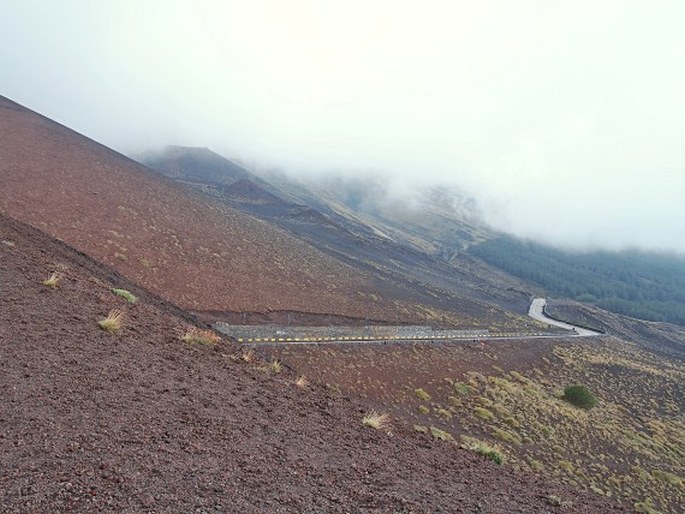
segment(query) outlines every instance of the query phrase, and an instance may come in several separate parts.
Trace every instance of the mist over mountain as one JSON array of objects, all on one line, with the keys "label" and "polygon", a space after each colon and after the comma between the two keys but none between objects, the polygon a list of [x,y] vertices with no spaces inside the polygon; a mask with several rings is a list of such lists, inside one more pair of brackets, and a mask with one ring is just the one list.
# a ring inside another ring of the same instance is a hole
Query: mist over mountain
[{"label": "mist over mountain", "polygon": [[307,2],[188,2],[95,4],[77,1],[55,4],[11,0],[4,3],[0,26],[0,92],[126,154],[170,144],[207,147],[259,169],[279,167],[302,179],[340,174],[377,175],[394,189],[455,186],[477,200],[485,219],[494,227],[518,235],[572,248],[637,248],[685,251],[685,208],[679,193],[685,189],[682,135],[685,131],[685,72],[680,63],[685,40],[679,21],[685,17],[683,2],[544,2],[533,0],[481,4],[437,1],[422,6],[385,1],[321,6]]}]

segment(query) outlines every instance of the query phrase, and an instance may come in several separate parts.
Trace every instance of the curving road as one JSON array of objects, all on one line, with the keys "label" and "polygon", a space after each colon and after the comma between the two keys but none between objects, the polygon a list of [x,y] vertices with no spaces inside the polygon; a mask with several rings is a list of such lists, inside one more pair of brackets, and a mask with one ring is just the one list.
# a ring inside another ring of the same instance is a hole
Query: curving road
[{"label": "curving road", "polygon": [[544,309],[547,300],[543,298],[534,298],[530,305],[528,315],[533,318],[546,324],[573,331],[577,337],[582,337],[599,336],[604,334],[584,328],[550,318],[545,314]]}]

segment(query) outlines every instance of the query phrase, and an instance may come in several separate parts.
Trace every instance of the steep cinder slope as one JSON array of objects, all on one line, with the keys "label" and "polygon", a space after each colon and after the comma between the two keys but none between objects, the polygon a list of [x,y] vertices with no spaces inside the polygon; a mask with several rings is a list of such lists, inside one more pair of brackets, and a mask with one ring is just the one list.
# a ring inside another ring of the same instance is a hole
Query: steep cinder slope
[{"label": "steep cinder slope", "polygon": [[[393,421],[389,433],[364,427],[360,422],[365,406],[316,385],[298,388],[288,370],[273,375],[261,361],[246,362],[239,347],[223,341],[214,346],[191,346],[178,339],[191,325],[192,317],[158,300],[110,270],[32,228],[0,215],[0,486],[0,511],[7,513],[42,512],[356,512],[362,510],[386,512],[464,512],[501,513],[524,512],[605,513],[621,511],[612,500],[556,487],[528,474],[518,474],[448,443],[430,440]],[[115,307],[126,310],[123,327],[116,335],[101,331],[95,323]],[[142,297],[134,306],[110,292],[111,285],[127,286]],[[57,268],[62,278],[54,291],[41,282]],[[551,495],[574,500],[570,508],[554,507]]]},{"label": "steep cinder slope", "polygon": [[115,152],[13,102],[0,97],[0,209],[69,243],[179,305],[192,310],[237,311],[289,310],[382,318],[393,315],[395,307],[388,302],[368,305],[364,299],[378,290],[378,284],[368,275],[316,250],[311,246],[275,227],[193,192]]}]

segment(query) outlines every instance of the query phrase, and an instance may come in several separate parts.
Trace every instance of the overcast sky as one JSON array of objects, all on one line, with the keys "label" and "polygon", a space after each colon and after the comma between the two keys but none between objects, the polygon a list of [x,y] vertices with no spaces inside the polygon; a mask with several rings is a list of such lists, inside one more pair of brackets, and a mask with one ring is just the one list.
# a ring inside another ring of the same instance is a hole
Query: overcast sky
[{"label": "overcast sky", "polygon": [[685,250],[685,1],[611,0],[408,1],[394,0],[298,1],[59,1],[3,0],[0,16],[0,93],[127,154],[166,144],[199,145],[262,167],[277,166],[293,172],[312,174],[340,170],[350,173],[381,173],[401,180],[457,184],[476,196],[491,222],[514,233],[581,247],[639,247]]}]

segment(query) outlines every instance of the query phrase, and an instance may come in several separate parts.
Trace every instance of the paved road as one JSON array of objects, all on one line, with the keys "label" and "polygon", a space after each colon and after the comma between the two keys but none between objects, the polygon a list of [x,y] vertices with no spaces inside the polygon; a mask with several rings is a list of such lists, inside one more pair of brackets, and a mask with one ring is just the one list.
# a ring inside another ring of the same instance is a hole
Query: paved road
[{"label": "paved road", "polygon": [[[274,330],[274,327],[263,327],[256,329],[253,337],[247,334],[243,337],[238,337],[237,342],[262,346],[341,344],[409,344],[417,342],[442,341],[450,341],[457,342],[505,339],[509,340],[532,339],[551,339],[563,337],[594,337],[604,335],[594,331],[555,320],[546,316],[543,309],[547,301],[543,298],[534,298],[529,309],[529,316],[544,323],[564,329],[570,332],[560,334],[515,332],[507,333],[493,333],[473,331],[466,331],[462,334],[456,334],[452,331],[443,331],[437,330],[422,336],[392,335],[360,335],[354,334],[351,326],[345,335],[341,334],[316,337],[304,327],[299,328],[296,333],[289,334],[289,337],[273,335],[264,337],[264,329]],[[229,335],[234,335],[230,326],[219,323],[216,328]]]},{"label": "paved road", "polygon": [[529,310],[529,316],[539,321],[561,328],[574,331],[576,337],[584,337],[599,336],[604,334],[594,331],[550,318],[544,314],[544,308],[547,300],[543,298],[536,298],[532,300]]}]

